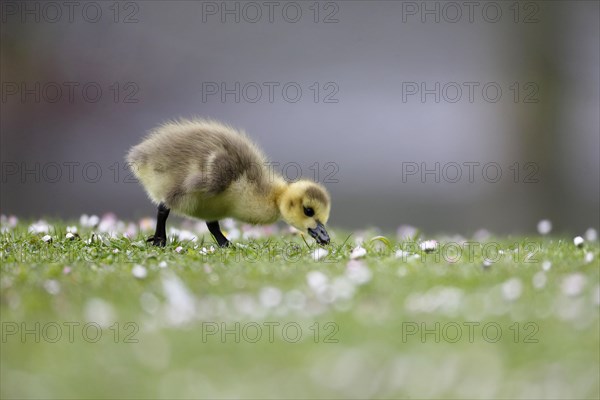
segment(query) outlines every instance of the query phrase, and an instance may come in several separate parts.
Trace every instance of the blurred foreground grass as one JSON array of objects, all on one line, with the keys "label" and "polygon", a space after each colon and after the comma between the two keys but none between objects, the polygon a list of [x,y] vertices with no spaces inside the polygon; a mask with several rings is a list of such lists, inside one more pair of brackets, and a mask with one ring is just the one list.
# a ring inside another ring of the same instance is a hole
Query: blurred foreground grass
[{"label": "blurred foreground grass", "polygon": [[[409,238],[377,237],[375,232],[333,232],[334,244],[322,251],[287,231],[255,230],[227,225],[235,246],[224,250],[211,248],[213,240],[205,231],[175,230],[167,247],[161,250],[145,244],[146,230],[127,232],[127,224],[115,224],[117,233],[99,232],[97,221],[67,228],[66,223],[10,223],[4,218],[0,244],[2,330],[0,384],[2,398],[479,398],[596,398],[600,397],[599,286],[599,247],[597,239],[576,247],[570,237],[437,237],[429,244],[416,232]],[[71,240],[66,238],[67,231],[76,232]]]}]

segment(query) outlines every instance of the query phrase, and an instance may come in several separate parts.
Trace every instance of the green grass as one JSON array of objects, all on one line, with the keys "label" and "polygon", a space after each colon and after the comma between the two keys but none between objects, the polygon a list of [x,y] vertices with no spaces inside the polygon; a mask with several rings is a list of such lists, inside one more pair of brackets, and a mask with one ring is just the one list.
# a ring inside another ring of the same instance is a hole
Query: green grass
[{"label": "green grass", "polygon": [[[0,237],[2,342],[0,391],[2,398],[471,398],[599,398],[599,241],[587,242],[579,249],[569,237],[489,237],[483,240],[437,237],[439,249],[425,254],[417,244],[426,236],[398,241],[394,234],[379,238],[377,232],[333,232],[335,244],[327,247],[328,255],[315,261],[313,240],[282,232],[252,240],[236,239],[234,248],[210,252],[211,236],[201,233],[196,242],[171,239],[166,249],[145,244],[146,231],[137,233],[131,240],[120,235],[92,234],[92,229],[79,227],[78,238],[66,240],[66,223],[50,224],[51,243],[41,240],[45,233],[29,233],[27,222],[4,228]],[[357,260],[350,260],[351,251],[362,236],[367,254]],[[398,257],[401,248],[409,254]]]}]

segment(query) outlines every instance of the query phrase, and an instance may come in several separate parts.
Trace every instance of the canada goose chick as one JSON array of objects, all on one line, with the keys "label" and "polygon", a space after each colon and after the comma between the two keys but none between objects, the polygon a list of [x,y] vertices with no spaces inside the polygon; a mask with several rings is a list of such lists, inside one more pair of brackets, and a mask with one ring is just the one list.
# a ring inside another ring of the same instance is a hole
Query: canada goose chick
[{"label": "canada goose chick", "polygon": [[171,210],[177,214],[206,220],[209,230],[221,248],[230,243],[220,230],[219,220],[228,217],[252,224],[269,224],[281,219],[303,232],[307,232],[321,245],[328,244],[330,239],[325,227],[330,211],[330,196],[324,187],[311,181],[303,180],[289,183],[269,169],[265,157],[246,135],[226,125],[210,120],[196,119],[169,122],[155,129],[140,143],[129,151],[127,159],[132,170],[144,187],[151,200],[158,205],[157,224],[155,234],[147,240],[158,246],[166,246],[166,221]]}]

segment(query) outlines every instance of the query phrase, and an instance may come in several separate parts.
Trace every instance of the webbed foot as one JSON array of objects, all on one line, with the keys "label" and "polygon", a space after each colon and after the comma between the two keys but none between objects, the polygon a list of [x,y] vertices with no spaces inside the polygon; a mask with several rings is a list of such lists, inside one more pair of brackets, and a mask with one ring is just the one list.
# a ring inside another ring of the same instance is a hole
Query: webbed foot
[{"label": "webbed foot", "polygon": [[151,235],[146,241],[146,242],[150,242],[155,246],[161,247],[165,247],[166,245],[166,241],[167,241],[165,237],[158,237],[154,235]]},{"label": "webbed foot", "polygon": [[225,239],[225,240],[218,241],[218,243],[219,247],[224,248],[228,247],[232,244],[231,243],[229,240]]}]

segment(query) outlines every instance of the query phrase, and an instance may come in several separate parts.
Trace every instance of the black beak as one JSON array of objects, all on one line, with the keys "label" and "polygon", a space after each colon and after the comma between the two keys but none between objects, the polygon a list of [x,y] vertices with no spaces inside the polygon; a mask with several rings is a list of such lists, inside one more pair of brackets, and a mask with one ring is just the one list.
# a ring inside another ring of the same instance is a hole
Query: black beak
[{"label": "black beak", "polygon": [[317,221],[317,225],[315,229],[308,228],[308,233],[316,240],[319,245],[324,245],[329,244],[330,240],[330,238],[323,224]]}]

